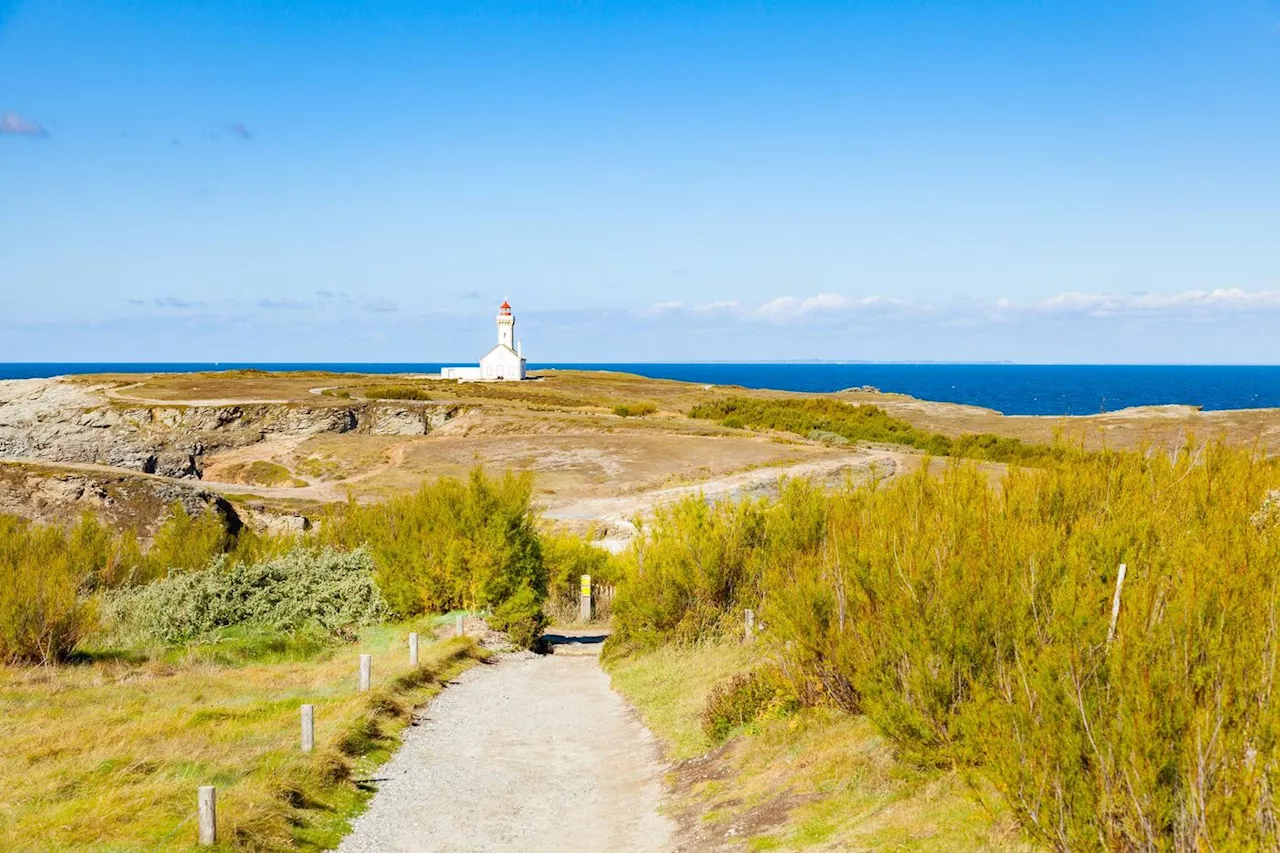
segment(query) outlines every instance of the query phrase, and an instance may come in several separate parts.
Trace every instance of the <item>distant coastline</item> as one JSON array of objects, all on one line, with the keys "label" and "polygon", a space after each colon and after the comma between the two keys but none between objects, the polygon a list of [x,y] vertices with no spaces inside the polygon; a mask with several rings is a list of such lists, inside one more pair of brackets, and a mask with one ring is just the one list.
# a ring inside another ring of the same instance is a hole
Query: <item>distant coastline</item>
[{"label": "distant coastline", "polygon": [[[1211,411],[1280,407],[1280,365],[1035,365],[998,362],[970,363],[923,362],[905,363],[834,361],[753,362],[530,363],[529,370],[562,369],[609,370],[634,373],[651,378],[824,394],[852,387],[873,386],[885,392],[905,394],[923,400],[980,406],[1012,415],[1089,415],[1141,406],[1188,405]],[[438,372],[442,363],[303,363],[0,363],[0,380],[106,373],[197,372],[213,370],[254,369],[273,371],[306,370],[379,374]]]}]

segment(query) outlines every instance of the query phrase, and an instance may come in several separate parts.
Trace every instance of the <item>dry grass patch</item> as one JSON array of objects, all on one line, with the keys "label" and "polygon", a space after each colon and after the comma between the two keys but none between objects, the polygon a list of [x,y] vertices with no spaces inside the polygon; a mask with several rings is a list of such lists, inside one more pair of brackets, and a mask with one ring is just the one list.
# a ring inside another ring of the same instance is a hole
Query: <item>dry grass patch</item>
[{"label": "dry grass patch", "polygon": [[299,488],[307,486],[307,482],[298,478],[286,467],[280,464],[265,460],[258,460],[251,462],[236,463],[223,468],[218,475],[226,482],[265,487],[274,487],[281,486]]},{"label": "dry grass patch", "polygon": [[[219,835],[229,849],[324,849],[336,843],[371,791],[361,780],[393,751],[409,709],[439,691],[441,681],[467,665],[476,653],[469,641],[445,641],[422,647],[422,669],[415,673],[407,661],[405,625],[367,630],[357,644],[319,648],[276,644],[265,651],[228,642],[135,662],[111,657],[72,667],[0,670],[0,747],[8,759],[0,765],[0,848],[7,850],[110,849],[184,849],[194,846],[195,787],[208,783],[219,787]],[[299,707],[306,702],[316,706],[316,752],[307,756],[298,751]],[[357,693],[357,654],[373,653],[374,693]],[[237,663],[241,653],[259,658]],[[427,622],[422,625],[424,639],[431,636]]]},{"label": "dry grass patch", "polygon": [[958,773],[918,768],[899,760],[892,746],[865,717],[827,709],[804,710],[792,716],[764,719],[738,732],[739,736],[715,751],[699,720],[713,688],[754,667],[759,650],[735,644],[707,644],[682,648],[670,646],[609,662],[614,686],[636,705],[645,721],[666,745],[668,756],[679,762],[671,780],[676,796],[673,810],[685,840],[696,848],[739,843],[752,850],[820,848],[825,849],[1029,850],[1010,815],[980,787],[971,787]]}]

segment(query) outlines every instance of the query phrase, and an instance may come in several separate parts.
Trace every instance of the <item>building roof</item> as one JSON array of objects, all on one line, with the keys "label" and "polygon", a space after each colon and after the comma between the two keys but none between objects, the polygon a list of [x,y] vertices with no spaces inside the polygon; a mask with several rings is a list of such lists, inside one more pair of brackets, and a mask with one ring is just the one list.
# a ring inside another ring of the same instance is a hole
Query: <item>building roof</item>
[{"label": "building roof", "polygon": [[517,351],[504,344],[499,344],[494,347],[482,357],[482,360],[499,351],[504,351],[517,358],[524,359]]}]

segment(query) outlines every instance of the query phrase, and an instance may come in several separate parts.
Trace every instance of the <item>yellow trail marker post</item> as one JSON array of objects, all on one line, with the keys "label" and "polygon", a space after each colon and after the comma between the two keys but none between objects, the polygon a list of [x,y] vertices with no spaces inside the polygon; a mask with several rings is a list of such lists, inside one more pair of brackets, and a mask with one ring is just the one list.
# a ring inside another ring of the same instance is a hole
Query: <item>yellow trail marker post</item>
[{"label": "yellow trail marker post", "polygon": [[587,623],[591,621],[592,615],[591,580],[591,576],[583,574],[581,578],[580,603],[580,621]]}]

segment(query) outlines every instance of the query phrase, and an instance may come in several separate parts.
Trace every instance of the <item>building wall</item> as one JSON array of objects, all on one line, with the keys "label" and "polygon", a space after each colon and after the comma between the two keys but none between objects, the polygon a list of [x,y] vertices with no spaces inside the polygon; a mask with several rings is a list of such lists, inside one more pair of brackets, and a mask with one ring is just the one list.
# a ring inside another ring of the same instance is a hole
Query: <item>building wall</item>
[{"label": "building wall", "polygon": [[495,349],[481,359],[480,367],[482,378],[487,379],[497,379],[518,380],[524,378],[524,360],[507,349]]}]

